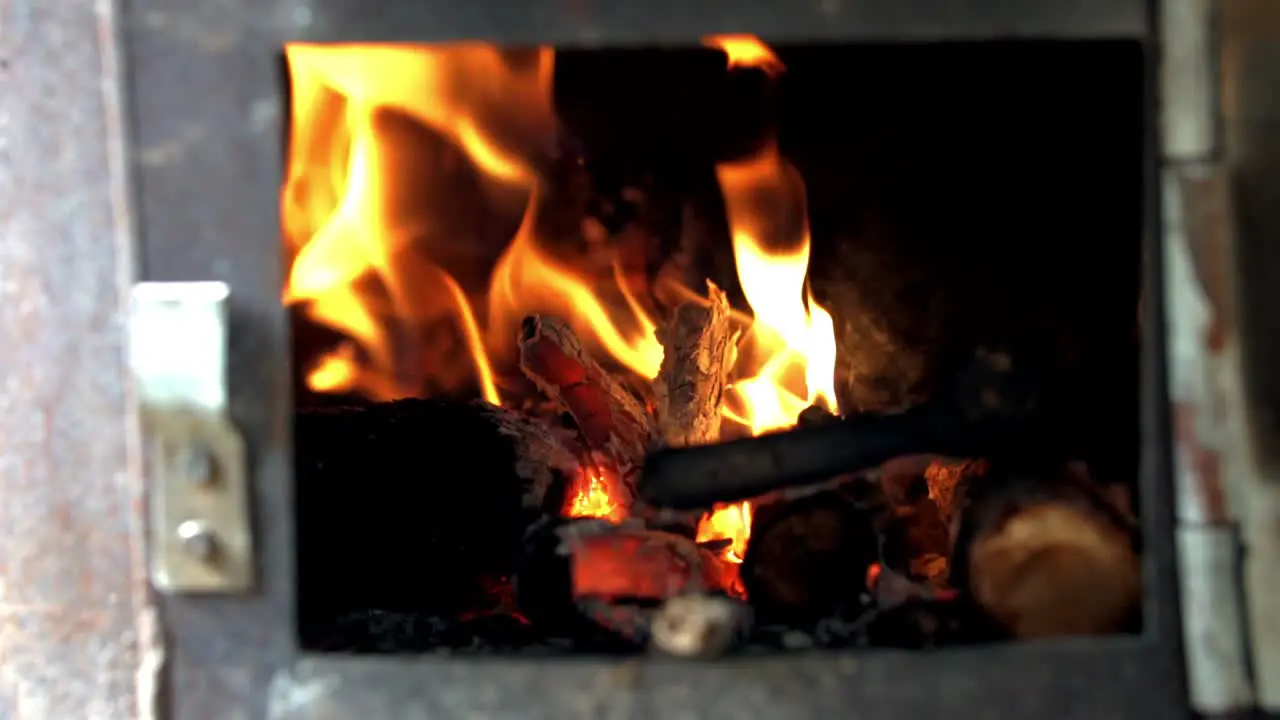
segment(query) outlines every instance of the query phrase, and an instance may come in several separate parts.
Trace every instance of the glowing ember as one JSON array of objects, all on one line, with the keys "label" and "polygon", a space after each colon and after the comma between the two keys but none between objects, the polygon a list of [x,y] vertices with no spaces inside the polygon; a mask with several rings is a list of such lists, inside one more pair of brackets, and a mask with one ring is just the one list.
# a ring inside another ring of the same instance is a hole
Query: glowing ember
[{"label": "glowing ember", "polygon": [[696,540],[700,542],[728,539],[733,542],[724,550],[725,559],[739,565],[744,559],[750,533],[752,510],[750,502],[744,502],[720,506],[704,517],[699,524]]},{"label": "glowing ember", "polygon": [[604,519],[617,523],[624,519],[625,515],[622,508],[611,498],[607,482],[598,471],[590,471],[570,493],[571,497],[564,514],[569,517],[580,518],[597,518]]}]

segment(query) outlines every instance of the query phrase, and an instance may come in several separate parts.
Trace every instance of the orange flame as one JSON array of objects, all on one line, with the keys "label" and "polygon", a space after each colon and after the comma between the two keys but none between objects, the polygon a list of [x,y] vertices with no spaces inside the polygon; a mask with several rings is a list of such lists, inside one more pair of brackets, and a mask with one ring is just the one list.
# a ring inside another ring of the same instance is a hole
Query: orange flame
[{"label": "orange flame", "polygon": [[723,51],[727,56],[730,68],[759,68],[772,77],[782,73],[785,67],[770,48],[754,35],[715,35],[704,38],[703,44]]},{"label": "orange flame", "polygon": [[601,518],[617,523],[626,518],[623,509],[612,499],[607,482],[598,471],[589,471],[583,482],[577,487],[565,513],[568,517],[591,518]]},{"label": "orange flame", "polygon": [[[755,360],[756,373],[730,386],[724,416],[747,426],[754,435],[794,426],[800,412],[816,402],[837,413],[834,379],[836,352],[833,317],[814,301],[806,286],[810,247],[804,184],[797,170],[779,154],[772,143],[745,160],[720,164],[716,169],[726,208],[739,280],[754,319],[735,368],[742,377],[745,364]],[[751,505],[746,502],[717,507],[699,523],[698,540],[729,538],[734,542],[724,553],[728,561],[741,563],[750,533]],[[759,62],[750,58],[777,58],[755,38],[737,42],[722,38],[720,45],[729,53],[731,65]]]},{"label": "orange flame", "polygon": [[[538,167],[554,136],[556,122],[552,105],[553,51],[504,52],[487,45],[392,46],[290,44],[287,49],[293,95],[289,170],[282,193],[282,225],[291,264],[283,299],[349,339],[308,369],[307,385],[318,392],[359,392],[379,400],[421,394],[424,381],[446,373],[442,364],[405,367],[402,338],[442,318],[453,325],[472,377],[489,403],[502,402],[490,360],[509,358],[520,319],[534,311],[560,316],[594,349],[641,377],[654,379],[663,358],[653,319],[623,281],[615,260],[612,278],[596,278],[554,255],[539,240],[538,219],[541,196]],[[831,315],[816,304],[805,286],[810,247],[804,184],[795,168],[771,145],[752,157],[716,167],[727,211],[737,269],[753,321],[736,358],[724,416],[757,434],[793,425],[801,409],[815,402],[837,411],[833,378],[835,347]],[[518,230],[490,273],[482,318],[472,308],[476,293],[423,248],[466,245],[472,238],[445,220],[457,202],[457,184],[446,177],[450,150],[462,158],[480,187],[478,206],[497,217],[521,218]],[[740,564],[749,538],[753,507],[740,503],[716,508],[699,522],[698,541],[730,539],[724,558]],[[565,513],[620,521],[627,511],[612,496],[607,476],[592,470],[573,489]],[[753,67],[774,75],[785,69],[774,53],[754,36],[709,36],[703,43],[725,51],[730,68]],[[399,129],[407,120],[436,139],[435,154],[415,164]]]},{"label": "orange flame", "polygon": [[[664,350],[655,335],[656,324],[626,291],[625,285],[618,283],[620,299],[618,303],[606,303],[599,293],[581,277],[558,263],[538,248],[535,232],[539,192],[535,191],[519,231],[495,267],[489,295],[490,343],[499,347],[515,338],[517,323],[531,312],[549,313],[566,319],[584,341],[595,340],[609,356],[647,380],[657,377]],[[618,320],[624,320],[629,331],[620,327]]]},{"label": "orange flame", "polygon": [[726,204],[739,280],[755,319],[747,339],[753,355],[762,359],[757,374],[730,387],[731,400],[736,399],[743,411],[729,416],[749,426],[754,434],[791,427],[804,407],[817,403],[834,412],[838,410],[834,386],[836,350],[832,316],[814,301],[806,286],[810,247],[803,181],[793,166],[782,158],[774,146],[768,146],[746,161],[720,164],[716,169]]},{"label": "orange flame", "polygon": [[[543,49],[524,61],[489,46],[470,44],[436,47],[290,44],[286,50],[293,90],[291,161],[282,196],[282,222],[287,245],[295,252],[284,294],[286,304],[301,304],[312,320],[344,333],[353,343],[322,359],[308,374],[309,385],[320,392],[357,391],[382,400],[419,393],[423,374],[406,376],[398,366],[393,340],[397,324],[449,317],[457,327],[486,401],[500,401],[478,322],[465,291],[447,271],[413,251],[421,238],[439,242],[453,240],[434,215],[451,201],[448,189],[433,188],[440,175],[404,165],[386,121],[388,111],[407,116],[459,148],[485,181],[529,193],[535,180],[526,149],[546,141],[555,125],[550,103],[552,51]],[[402,199],[405,185],[426,184],[410,203]]]}]

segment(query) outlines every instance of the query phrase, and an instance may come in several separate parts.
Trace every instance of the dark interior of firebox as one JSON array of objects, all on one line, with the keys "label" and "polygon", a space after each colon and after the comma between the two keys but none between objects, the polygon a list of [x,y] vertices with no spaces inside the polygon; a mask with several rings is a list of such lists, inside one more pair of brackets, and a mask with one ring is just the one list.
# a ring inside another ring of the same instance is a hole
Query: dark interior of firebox
[{"label": "dark interior of firebox", "polygon": [[[387,278],[362,278],[396,374],[393,389],[316,382],[320,358],[354,346],[346,360],[374,364],[360,337],[327,321],[317,294],[290,302],[294,347],[299,634],[306,650],[355,652],[661,652],[682,655],[821,647],[917,647],[1139,631],[1138,385],[1143,175],[1143,51],[1129,43],[1002,43],[772,47],[774,66],[732,62],[722,48],[554,51],[554,131],[534,160],[539,251],[580,278],[600,278],[598,294],[637,303],[661,330],[692,321],[694,332],[662,334],[663,357],[696,357],[685,373],[718,373],[761,314],[737,261],[724,168],[776,149],[773,168],[793,168],[788,193],[756,189],[771,227],[787,225],[767,203],[798,195],[811,240],[805,291],[785,300],[830,312],[835,348],[834,399],[798,415],[799,427],[843,427],[843,447],[881,443],[922,426],[900,423],[904,408],[945,407],[978,367],[977,406],[1002,409],[1011,377],[1031,390],[1015,421],[989,432],[1028,432],[1005,444],[948,424],[936,452],[923,450],[751,497],[744,556],[733,557],[728,536],[707,541],[700,528],[714,508],[666,510],[616,491],[624,476],[643,484],[644,451],[678,443],[661,423],[678,413],[669,368],[645,379],[617,352],[602,352],[568,313],[587,310],[565,285],[557,313],[530,301],[508,332],[515,353],[492,352],[492,380],[503,406],[485,405],[485,379],[470,365],[441,359],[467,354],[467,323],[456,313],[433,320],[387,312]],[[523,205],[492,201],[531,190],[487,190],[484,162],[453,148],[465,141],[390,106],[372,114],[381,135],[398,137],[393,161],[433,179],[382,190],[406,208],[447,182],[448,231],[422,230],[393,256],[424,254],[474,306],[474,323],[489,332],[495,265],[522,229]],[[614,486],[611,512],[568,513],[573,494],[596,479]],[[738,377],[729,371],[711,381],[712,402],[726,402]],[[712,440],[753,434],[727,418],[710,431]],[[315,187],[286,188],[285,204],[319,200]],[[441,273],[409,280],[410,287],[444,287]],[[677,432],[707,439],[706,418]],[[293,130],[290,166],[306,152]],[[722,288],[729,315],[705,283]]]}]

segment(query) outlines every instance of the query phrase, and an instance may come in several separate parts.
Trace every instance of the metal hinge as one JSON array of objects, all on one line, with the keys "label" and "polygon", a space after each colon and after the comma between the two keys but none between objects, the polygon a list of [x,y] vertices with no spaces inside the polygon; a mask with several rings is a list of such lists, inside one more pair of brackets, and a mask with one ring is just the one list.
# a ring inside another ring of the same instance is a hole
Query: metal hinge
[{"label": "metal hinge", "polygon": [[225,593],[247,591],[254,583],[254,567],[247,466],[243,439],[231,422],[228,411],[227,372],[229,286],[220,282],[143,282],[132,287],[129,327],[129,362],[138,395],[149,483],[149,571],[152,584],[163,593]]}]

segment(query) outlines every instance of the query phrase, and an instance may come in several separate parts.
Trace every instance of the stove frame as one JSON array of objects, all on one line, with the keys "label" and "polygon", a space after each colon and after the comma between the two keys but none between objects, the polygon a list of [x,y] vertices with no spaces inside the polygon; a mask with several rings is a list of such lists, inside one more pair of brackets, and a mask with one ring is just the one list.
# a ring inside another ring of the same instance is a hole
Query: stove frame
[{"label": "stove frame", "polygon": [[[819,0],[815,2],[654,0],[641,10],[620,0],[476,0],[466,5],[447,0],[272,0],[253,5],[182,0],[134,0],[118,15],[104,2],[95,13],[52,5],[35,13],[42,28],[64,23],[73,46],[49,37],[13,52],[30,64],[79,57],[83,67],[30,71],[24,77],[70,79],[54,91],[80,119],[59,129],[88,153],[69,174],[56,175],[63,191],[94,182],[85,219],[45,207],[21,210],[50,228],[77,227],[65,249],[46,248],[36,237],[19,236],[40,267],[34,273],[0,267],[0,280],[35,278],[78,300],[40,315],[55,332],[80,332],[118,356],[122,327],[97,325],[95,305],[119,309],[136,251],[138,280],[221,280],[231,285],[230,409],[248,443],[258,571],[256,592],[239,596],[155,596],[145,590],[139,555],[86,543],[85,559],[58,560],[57,567],[80,568],[116,595],[82,609],[102,621],[84,634],[111,648],[109,673],[96,680],[66,642],[19,629],[17,647],[35,647],[55,671],[76,677],[71,690],[59,690],[19,672],[57,716],[75,717],[93,708],[132,709],[115,716],[320,718],[325,717],[823,717],[851,711],[861,717],[1179,717],[1189,715],[1175,562],[1172,406],[1182,400],[1166,378],[1165,297],[1190,290],[1168,279],[1160,177],[1177,183],[1176,161],[1198,160],[1196,117],[1157,123],[1158,13],[1143,0],[930,0],[919,2]],[[1144,461],[1141,479],[1148,588],[1143,636],[933,652],[816,653],[702,663],[578,658],[559,660],[302,656],[293,637],[288,317],[281,305],[278,199],[286,105],[279,49],[283,41],[434,41],[474,37],[507,43],[549,42],[582,46],[694,42],[708,32],[754,32],[769,40],[981,40],[985,38],[1135,38],[1148,48],[1145,243]],[[64,535],[89,543],[104,536],[93,520],[111,512],[107,539],[140,538],[142,485],[98,480],[98,503],[72,499],[84,472],[138,479],[136,417],[119,362],[89,374],[102,380],[66,412],[104,428],[72,429],[47,440],[68,453],[84,441],[101,451],[78,470],[61,465],[0,483],[17,508],[36,513],[69,506],[89,519],[69,521]],[[65,357],[90,367],[86,353],[45,339],[32,356],[0,351],[0,368]],[[55,610],[87,602],[55,572],[36,581]],[[19,559],[57,550],[58,540],[30,532],[15,545]],[[1197,115],[1195,89],[1166,85],[1164,103]],[[18,396],[17,411],[47,409],[57,398],[52,389]],[[39,100],[46,84],[23,85],[39,119],[57,117]],[[83,277],[58,274],[67,254],[83,253]],[[120,92],[115,43],[118,19],[127,96]],[[0,713],[18,705],[0,685]],[[45,171],[28,154],[15,167]],[[89,228],[118,242],[94,245]],[[1258,209],[1253,226],[1278,218]],[[1188,62],[1198,70],[1210,60],[1193,55]],[[37,138],[38,120],[19,130]],[[1254,183],[1279,179],[1259,169]]]},{"label": "stove frame", "polygon": [[[1046,16],[1028,2],[903,3],[815,3],[806,7],[760,1],[729,6],[709,0],[660,0],[640,12],[621,1],[574,5],[487,0],[459,13],[454,2],[382,2],[371,12],[366,0],[295,0],[275,3],[263,14],[275,22],[249,25],[259,15],[229,12],[222,4],[167,0],[141,3],[125,28],[132,79],[143,278],[147,280],[222,280],[232,286],[231,410],[253,453],[260,590],[256,597],[165,597],[162,603],[176,717],[214,717],[233,699],[273,718],[450,716],[543,717],[603,716],[822,717],[853,709],[863,717],[927,717],[968,707],[975,716],[1036,717],[1067,708],[1080,716],[1176,716],[1186,705],[1181,692],[1155,692],[1181,685],[1168,486],[1164,452],[1149,452],[1144,480],[1148,554],[1147,634],[1134,638],[933,653],[811,654],[703,664],[576,659],[552,662],[513,658],[470,660],[299,656],[292,635],[292,550],[289,526],[288,324],[279,302],[278,183],[282,173],[281,129],[288,114],[275,54],[285,40],[344,41],[432,41],[472,37],[509,43],[553,42],[580,45],[693,42],[710,31],[772,31],[766,39],[980,39],[989,35],[1147,38],[1149,17],[1140,1],[1070,1]],[[1144,412],[1151,429],[1163,427],[1164,402],[1151,383]],[[1153,336],[1146,370],[1150,381],[1160,376],[1160,346]],[[1162,433],[1148,432],[1152,447],[1168,447]]]}]

